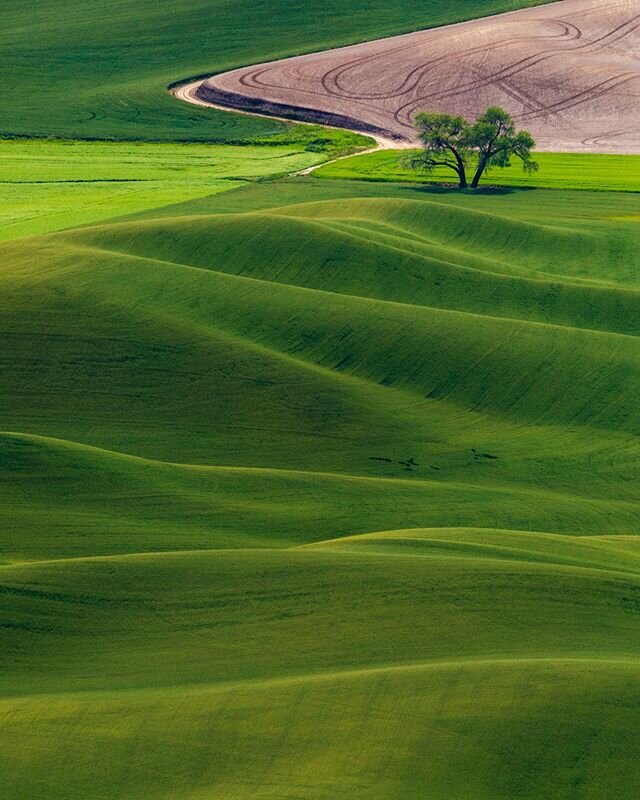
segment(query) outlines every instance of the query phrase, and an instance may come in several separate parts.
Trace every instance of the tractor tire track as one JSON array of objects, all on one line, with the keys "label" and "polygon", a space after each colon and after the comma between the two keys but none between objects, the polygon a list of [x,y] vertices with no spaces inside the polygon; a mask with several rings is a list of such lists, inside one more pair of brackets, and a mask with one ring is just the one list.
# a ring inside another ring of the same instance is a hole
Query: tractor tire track
[{"label": "tractor tire track", "polygon": [[202,81],[195,93],[201,101],[250,112],[340,126],[390,139],[416,140],[412,119],[418,110],[444,111],[473,119],[489,105],[503,105],[514,118],[526,124],[542,148],[612,152],[640,152],[640,0],[624,0],[610,5],[606,0],[564,0],[524,10],[445,27],[238,69]]}]

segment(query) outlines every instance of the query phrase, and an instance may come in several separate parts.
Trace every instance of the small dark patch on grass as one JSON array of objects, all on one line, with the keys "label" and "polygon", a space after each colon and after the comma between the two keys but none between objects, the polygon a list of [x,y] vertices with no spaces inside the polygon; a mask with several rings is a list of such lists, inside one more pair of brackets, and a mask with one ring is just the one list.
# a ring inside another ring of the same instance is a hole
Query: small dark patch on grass
[{"label": "small dark patch on grass", "polygon": [[498,459],[498,456],[493,454],[482,452],[478,452],[475,448],[471,448],[471,450],[474,454],[474,458],[477,459],[483,458],[486,459],[494,460]]}]

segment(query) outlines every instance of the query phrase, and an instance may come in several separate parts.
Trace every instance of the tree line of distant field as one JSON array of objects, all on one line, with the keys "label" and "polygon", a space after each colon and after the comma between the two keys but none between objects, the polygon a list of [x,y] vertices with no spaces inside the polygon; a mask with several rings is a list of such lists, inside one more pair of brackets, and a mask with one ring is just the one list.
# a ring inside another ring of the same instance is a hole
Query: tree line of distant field
[{"label": "tree line of distant field", "polygon": [[[421,151],[407,159],[407,165],[416,170],[430,172],[437,167],[449,168],[456,174],[459,188],[477,188],[483,175],[492,167],[508,167],[513,157],[520,159],[526,172],[532,172],[538,170],[538,163],[530,156],[535,143],[530,133],[523,130],[517,132],[513,119],[505,110],[499,107],[489,107],[473,124],[461,117],[443,113],[429,112],[418,113],[414,120],[419,138],[423,146]],[[467,174],[471,167],[472,173],[470,182]]]}]

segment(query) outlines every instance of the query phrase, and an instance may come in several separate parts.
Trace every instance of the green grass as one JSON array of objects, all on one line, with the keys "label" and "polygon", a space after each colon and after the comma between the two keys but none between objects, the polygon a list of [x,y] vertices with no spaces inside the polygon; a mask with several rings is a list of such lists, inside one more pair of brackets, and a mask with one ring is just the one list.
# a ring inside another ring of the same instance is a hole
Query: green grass
[{"label": "green grass", "polygon": [[594,800],[614,788],[618,796],[632,799],[639,789],[634,738],[639,678],[635,614],[631,610],[638,594],[637,578],[599,568],[530,565],[524,560],[416,558],[301,550],[150,556],[13,567],[4,579],[11,616],[22,644],[7,672],[10,693],[0,701],[0,712],[6,721],[2,754],[12,765],[8,785],[15,798],[33,797],[34,786],[47,798],[110,797],[115,789],[122,797],[355,798],[450,798],[565,797],[568,788]]},{"label": "green grass", "polygon": [[1,244],[0,459],[0,725],[2,733],[0,789],[15,800],[222,799],[490,800],[637,797],[640,584],[640,410],[640,232],[633,193],[517,189],[473,195],[419,186],[306,178],[264,182],[139,212],[124,219]]},{"label": "green grass", "polygon": [[[631,192],[571,191],[567,188],[633,189],[635,159],[589,159],[591,186],[568,157],[546,155],[539,179],[553,181],[557,191],[509,189],[472,195],[412,183],[274,178],[363,144],[359,136],[188,107],[168,97],[165,85],[177,78],[524,5],[503,0],[423,1],[408,9],[381,1],[325,5],[209,0],[24,3],[8,0],[0,10],[5,134],[166,141],[162,144],[46,141],[0,143],[0,478],[0,793],[15,800],[567,800],[636,799],[640,790],[636,737],[640,683],[640,408],[640,230],[637,198]],[[188,139],[243,142],[243,147],[175,143]],[[362,158],[322,168],[335,171],[371,162]],[[388,179],[396,167],[377,162]]]},{"label": "green grass", "polygon": [[320,162],[331,153],[309,151],[304,144],[235,147],[222,145],[119,143],[96,142],[26,141],[0,141],[0,240],[43,233],[163,206],[167,204],[213,195],[240,186],[244,183],[302,169]]},{"label": "green grass", "polygon": [[[300,170],[332,157],[335,147],[349,149],[359,145],[359,137],[333,132],[324,142],[324,132],[316,126],[299,126],[305,133],[298,144],[278,145],[274,136],[268,149],[259,144],[240,146],[193,144],[165,144],[30,140],[0,141],[0,240],[34,235],[146,211],[153,216],[167,213],[166,207],[199,199],[215,208],[218,193],[239,187],[246,183]],[[537,183],[556,188],[583,188],[640,191],[640,156],[585,156],[540,153],[541,172],[529,179],[516,168],[490,173],[489,182],[510,185]],[[313,174],[323,178],[359,178],[368,180],[422,182],[425,177],[400,168],[401,155],[391,150],[344,159],[320,168]],[[432,181],[447,179],[445,174],[435,173]],[[317,151],[314,142],[321,142]]]},{"label": "green grass", "polygon": [[0,134],[86,138],[213,140],[232,143],[276,133],[296,137],[295,127],[263,119],[203,109],[177,102],[165,91],[168,85],[178,80],[289,55],[312,51],[536,4],[535,0],[466,0],[452,4],[446,0],[418,0],[408,8],[383,0],[367,0],[293,3],[288,0],[147,0],[93,0],[89,6],[80,0],[5,0],[0,7],[0,80],[3,88],[0,103]]},{"label": "green grass", "polygon": [[[534,155],[540,166],[539,172],[528,174],[524,172],[519,161],[515,159],[511,167],[504,169],[496,168],[487,173],[483,179],[483,184],[511,187],[528,187],[640,192],[640,155],[612,155],[539,152]],[[417,183],[453,183],[455,178],[454,172],[441,167],[428,174],[417,172],[405,166],[404,161],[412,151],[386,150],[347,158],[326,165],[313,172],[316,177],[328,178]]]}]

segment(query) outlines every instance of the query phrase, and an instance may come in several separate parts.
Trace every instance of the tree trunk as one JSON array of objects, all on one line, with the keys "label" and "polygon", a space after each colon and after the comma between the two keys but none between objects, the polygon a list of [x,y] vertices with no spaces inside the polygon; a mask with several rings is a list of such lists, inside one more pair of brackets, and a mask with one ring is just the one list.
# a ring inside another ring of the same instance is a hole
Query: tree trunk
[{"label": "tree trunk", "polygon": [[471,188],[476,189],[483,174],[486,168],[487,163],[487,159],[481,158],[471,183]]},{"label": "tree trunk", "polygon": [[464,190],[468,186],[465,166],[464,162],[458,153],[455,150],[454,153],[458,166],[457,172],[459,179],[459,188]]}]

